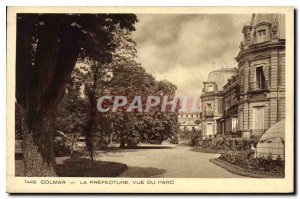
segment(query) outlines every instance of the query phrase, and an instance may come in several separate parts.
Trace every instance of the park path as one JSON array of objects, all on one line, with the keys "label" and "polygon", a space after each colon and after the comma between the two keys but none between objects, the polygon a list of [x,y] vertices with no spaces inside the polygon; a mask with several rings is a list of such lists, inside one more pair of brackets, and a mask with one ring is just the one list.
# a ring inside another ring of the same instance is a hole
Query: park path
[{"label": "park path", "polygon": [[132,149],[118,150],[99,155],[97,158],[103,161],[110,161],[123,163],[128,165],[128,170],[122,173],[120,177],[149,177],[192,178],[240,178],[241,176],[231,173],[209,161],[209,159],[216,158],[220,155],[215,154],[203,153],[191,151],[191,147],[176,145],[168,145],[170,146],[158,147],[145,147],[141,149]]}]

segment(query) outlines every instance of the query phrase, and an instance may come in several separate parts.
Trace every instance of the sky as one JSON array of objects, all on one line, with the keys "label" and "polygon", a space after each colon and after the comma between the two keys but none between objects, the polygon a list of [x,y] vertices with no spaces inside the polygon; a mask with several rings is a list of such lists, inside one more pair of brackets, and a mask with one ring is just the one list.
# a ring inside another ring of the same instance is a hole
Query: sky
[{"label": "sky", "polygon": [[137,43],[137,61],[151,74],[158,80],[167,80],[173,83],[177,86],[177,95],[192,95],[200,96],[203,86],[203,81],[206,81],[210,71],[223,67],[237,67],[237,63],[234,59],[237,55],[239,51],[239,45],[243,38],[242,31],[243,25],[250,23],[251,15],[207,14],[138,14],[139,23],[136,24],[136,31],[132,34],[133,38]]}]

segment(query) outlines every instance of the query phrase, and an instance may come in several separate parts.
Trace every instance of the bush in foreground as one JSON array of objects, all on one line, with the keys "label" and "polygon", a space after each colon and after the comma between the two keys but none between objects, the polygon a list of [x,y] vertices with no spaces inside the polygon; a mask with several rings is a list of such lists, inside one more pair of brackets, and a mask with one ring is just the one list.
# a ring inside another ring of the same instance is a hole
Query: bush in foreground
[{"label": "bush in foreground", "polygon": [[274,161],[271,157],[266,159],[267,158],[256,158],[252,157],[255,156],[251,150],[238,151],[228,150],[229,151],[224,151],[219,158],[219,159],[223,160],[247,170],[253,172],[266,174],[276,176],[284,176],[285,167],[285,163],[284,162],[280,157],[275,160]]}]

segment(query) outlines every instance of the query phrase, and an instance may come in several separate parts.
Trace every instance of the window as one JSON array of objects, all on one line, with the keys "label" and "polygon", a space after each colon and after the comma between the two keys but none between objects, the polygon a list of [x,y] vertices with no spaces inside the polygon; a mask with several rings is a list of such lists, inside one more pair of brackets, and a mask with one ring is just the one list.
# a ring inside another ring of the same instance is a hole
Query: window
[{"label": "window", "polygon": [[263,30],[258,30],[257,34],[258,32],[258,43],[267,41],[267,33],[266,29],[261,29]]},{"label": "window", "polygon": [[238,118],[232,118],[232,132],[235,133],[237,132],[238,120]]},{"label": "window", "polygon": [[256,81],[255,86],[254,84],[256,90],[258,90],[265,89],[266,85],[265,82],[265,78],[263,70],[263,68],[261,65],[260,67],[256,67]]},{"label": "window", "polygon": [[206,131],[206,135],[209,136],[213,135],[213,127],[212,123],[207,123],[206,128],[207,126]]},{"label": "window", "polygon": [[210,103],[207,103],[207,111],[212,111],[212,107]]},{"label": "window", "polygon": [[212,85],[208,85],[208,87],[207,91],[209,92],[214,91],[214,86]]}]

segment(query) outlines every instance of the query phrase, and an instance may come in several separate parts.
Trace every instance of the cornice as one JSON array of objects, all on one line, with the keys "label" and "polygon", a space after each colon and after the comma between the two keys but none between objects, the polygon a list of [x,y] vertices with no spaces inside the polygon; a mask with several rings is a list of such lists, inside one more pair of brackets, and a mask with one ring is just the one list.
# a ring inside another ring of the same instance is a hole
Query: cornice
[{"label": "cornice", "polygon": [[256,44],[249,45],[248,48],[244,49],[245,50],[240,51],[236,58],[235,58],[237,62],[240,62],[243,57],[249,54],[254,53],[260,52],[262,51],[271,50],[275,48],[285,48],[285,40],[278,40],[278,42],[272,42],[272,41]]}]

